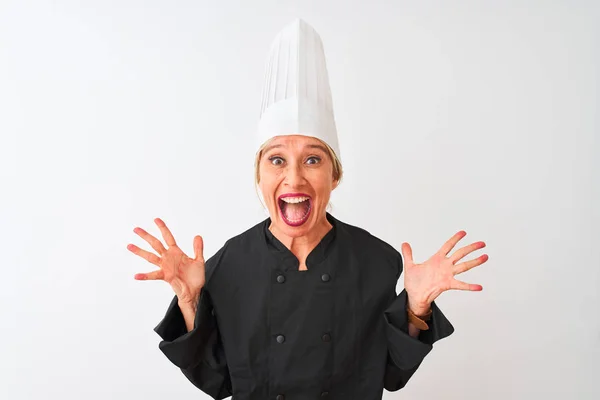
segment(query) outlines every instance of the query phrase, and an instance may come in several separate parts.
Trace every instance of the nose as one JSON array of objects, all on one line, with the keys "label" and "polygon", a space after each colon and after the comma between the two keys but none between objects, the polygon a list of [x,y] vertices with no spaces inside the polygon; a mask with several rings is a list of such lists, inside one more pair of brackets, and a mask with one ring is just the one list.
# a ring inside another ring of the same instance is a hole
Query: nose
[{"label": "nose", "polygon": [[304,171],[301,165],[295,164],[290,164],[286,169],[284,182],[288,187],[296,188],[302,186],[305,181]]}]

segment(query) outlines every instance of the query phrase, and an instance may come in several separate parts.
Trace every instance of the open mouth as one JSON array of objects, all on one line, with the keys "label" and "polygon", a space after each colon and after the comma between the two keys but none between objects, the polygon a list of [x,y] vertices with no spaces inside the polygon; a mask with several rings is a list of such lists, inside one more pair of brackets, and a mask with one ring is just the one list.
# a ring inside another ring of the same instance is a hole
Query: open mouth
[{"label": "open mouth", "polygon": [[278,201],[281,216],[285,223],[291,226],[299,226],[306,222],[310,214],[312,208],[311,199],[309,196],[301,194],[287,194],[280,197]]}]

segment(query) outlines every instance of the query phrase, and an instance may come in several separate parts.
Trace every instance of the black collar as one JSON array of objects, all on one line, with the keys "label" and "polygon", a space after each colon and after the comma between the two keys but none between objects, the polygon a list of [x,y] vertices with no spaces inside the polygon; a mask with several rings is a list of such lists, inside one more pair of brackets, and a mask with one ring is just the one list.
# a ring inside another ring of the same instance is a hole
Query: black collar
[{"label": "black collar", "polygon": [[[332,215],[327,212],[326,216],[332,227],[324,236],[314,249],[309,254],[306,261],[307,269],[325,260],[334,242],[336,235],[336,229],[338,222]],[[261,230],[264,234],[264,241],[270,252],[271,252],[287,264],[290,263],[293,267],[298,268],[299,262],[295,255],[278,239],[274,236],[272,232],[268,229],[271,223],[271,219],[267,218],[263,223],[263,229]]]}]

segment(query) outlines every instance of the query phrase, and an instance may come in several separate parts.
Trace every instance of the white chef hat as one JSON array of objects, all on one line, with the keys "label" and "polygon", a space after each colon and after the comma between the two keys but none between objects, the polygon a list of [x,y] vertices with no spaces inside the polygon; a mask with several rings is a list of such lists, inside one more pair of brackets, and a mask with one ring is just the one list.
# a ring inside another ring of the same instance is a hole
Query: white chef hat
[{"label": "white chef hat", "polygon": [[332,99],[323,46],[320,36],[313,28],[301,19],[297,19],[277,34],[271,46],[267,61],[258,128],[258,147],[275,136],[288,135],[302,135],[315,137],[327,143],[333,150],[341,162],[336,126],[333,111]]}]

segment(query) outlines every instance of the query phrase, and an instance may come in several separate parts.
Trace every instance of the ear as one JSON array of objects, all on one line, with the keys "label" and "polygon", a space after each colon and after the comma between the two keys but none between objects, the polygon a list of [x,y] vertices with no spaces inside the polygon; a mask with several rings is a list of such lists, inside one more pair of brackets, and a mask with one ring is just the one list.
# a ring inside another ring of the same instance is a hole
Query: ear
[{"label": "ear", "polygon": [[334,180],[333,183],[332,191],[333,189],[334,191],[337,187],[339,183],[339,181],[338,180]]}]

